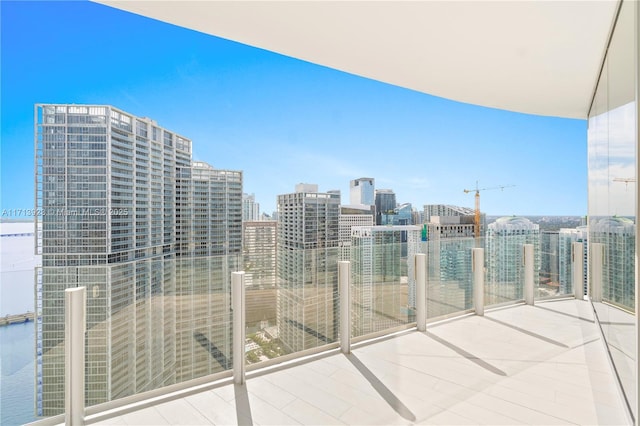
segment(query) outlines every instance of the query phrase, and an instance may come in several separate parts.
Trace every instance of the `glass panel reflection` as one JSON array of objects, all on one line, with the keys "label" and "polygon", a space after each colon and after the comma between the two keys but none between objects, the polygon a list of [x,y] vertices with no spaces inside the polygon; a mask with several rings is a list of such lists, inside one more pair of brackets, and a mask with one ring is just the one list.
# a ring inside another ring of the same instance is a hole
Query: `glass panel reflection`
[{"label": "glass panel reflection", "polygon": [[637,2],[624,1],[622,5],[589,116],[588,142],[589,230],[588,242],[590,254],[589,289],[604,335],[630,407],[635,410],[636,389],[635,384],[635,314],[636,195],[636,178],[637,114],[636,95],[638,82],[635,61],[638,55],[637,46]]}]

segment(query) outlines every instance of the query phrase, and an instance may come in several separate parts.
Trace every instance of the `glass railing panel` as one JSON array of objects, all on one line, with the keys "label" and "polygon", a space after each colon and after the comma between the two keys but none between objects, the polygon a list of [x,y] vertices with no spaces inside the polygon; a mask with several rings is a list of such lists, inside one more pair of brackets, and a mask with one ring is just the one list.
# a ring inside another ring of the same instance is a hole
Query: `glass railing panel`
[{"label": "glass railing panel", "polygon": [[[350,247],[349,257],[351,264],[352,337],[357,337],[405,325],[415,320],[415,292],[414,257],[419,248],[417,241],[403,241],[403,233],[389,231],[378,235],[368,234],[352,240],[356,243]],[[398,242],[384,242],[389,240]]]},{"label": "glass railing panel", "polygon": [[636,393],[635,380],[636,363],[635,362],[636,347],[635,328],[635,315],[618,307],[603,303],[593,303],[599,322],[607,343],[611,357],[615,366],[616,372],[624,390],[625,397],[632,407]]},{"label": "glass railing panel", "polygon": [[637,199],[638,88],[638,65],[628,58],[638,57],[638,3],[631,1],[620,2],[620,7],[594,96],[588,123],[588,149],[589,233],[588,237],[589,253],[589,292],[626,398],[637,421],[637,361],[635,344],[637,308],[635,304],[637,285],[636,273]]},{"label": "glass railing panel", "polygon": [[[278,333],[276,338],[272,333],[265,348],[257,353],[258,357],[262,356],[268,358],[307,350],[338,342],[339,316],[337,264],[340,250],[337,246],[327,248],[301,249],[278,249],[277,282],[275,322],[269,323],[268,329]],[[249,338],[260,347],[257,341],[262,337],[257,335]],[[257,314],[253,312],[249,315],[255,319]],[[256,358],[251,355],[253,363]],[[274,315],[271,310],[269,315]]]},{"label": "glass railing panel", "polygon": [[[485,252],[485,306],[497,305],[505,303],[516,302],[522,300],[524,296],[524,276],[523,253],[523,244],[532,244],[537,245],[535,235],[501,235],[497,233],[493,235],[487,235],[484,242]],[[539,269],[539,257],[534,262],[534,272]]]},{"label": "glass railing panel", "polygon": [[583,250],[575,253],[572,244],[576,242],[583,243],[586,231],[582,227],[571,229],[562,229],[558,231],[545,231],[540,234],[540,243],[537,249],[539,250],[540,268],[536,276],[535,297],[539,299],[554,297],[574,296],[574,262],[578,262],[583,278],[579,286],[584,289],[586,285],[586,244],[582,244]]},{"label": "glass railing panel", "polygon": [[534,298],[546,298],[572,294],[571,277],[571,253],[569,245],[568,259],[564,259],[568,268],[569,277],[568,282],[561,286],[560,273],[559,232],[542,232],[540,235],[540,244],[534,247],[534,259],[538,260],[539,269],[534,271]]},{"label": "glass railing panel", "polygon": [[232,369],[233,364],[231,343],[230,274],[242,268],[239,255],[179,258],[174,255],[162,256],[109,265],[78,267],[43,266],[37,273],[38,287],[42,293],[42,303],[36,325],[36,415],[46,417],[62,413],[64,409],[64,380],[65,374],[64,343],[64,288],[86,286],[86,364],[85,383],[87,407]]},{"label": "glass railing panel", "polygon": [[245,250],[243,258],[243,269],[245,273],[245,298],[246,342],[245,349],[247,365],[255,364],[278,357],[287,353],[279,339],[277,315],[278,299],[278,280],[276,264],[276,247],[273,241],[275,234],[275,227],[272,223],[267,222],[263,227],[253,227],[263,233],[262,238],[252,239],[252,246],[250,250]]},{"label": "glass railing panel", "polygon": [[427,254],[427,318],[435,318],[464,311],[473,308],[473,284],[472,261],[472,248],[476,246],[475,238],[442,238],[422,243],[421,247]]}]

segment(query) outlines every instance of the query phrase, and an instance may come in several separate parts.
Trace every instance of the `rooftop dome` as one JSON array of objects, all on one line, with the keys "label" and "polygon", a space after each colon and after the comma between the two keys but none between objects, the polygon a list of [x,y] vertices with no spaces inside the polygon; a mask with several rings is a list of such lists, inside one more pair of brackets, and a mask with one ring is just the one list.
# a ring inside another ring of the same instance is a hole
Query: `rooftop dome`
[{"label": "rooftop dome", "polygon": [[622,232],[633,233],[635,228],[635,223],[631,219],[624,217],[607,217],[597,220],[591,225],[594,232]]},{"label": "rooftop dome", "polygon": [[488,225],[488,229],[497,231],[500,230],[535,230],[539,229],[539,225],[535,224],[528,219],[523,217],[511,216],[507,217],[503,217],[498,219],[494,222]]}]

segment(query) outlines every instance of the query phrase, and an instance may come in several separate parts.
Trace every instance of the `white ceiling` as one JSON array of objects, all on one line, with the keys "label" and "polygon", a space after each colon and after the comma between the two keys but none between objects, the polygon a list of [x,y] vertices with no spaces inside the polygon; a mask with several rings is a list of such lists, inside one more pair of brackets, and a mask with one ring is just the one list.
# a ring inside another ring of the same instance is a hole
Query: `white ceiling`
[{"label": "white ceiling", "polygon": [[576,118],[586,118],[617,6],[617,0],[587,1],[323,1],[169,1],[147,0],[98,0],[97,2],[174,24],[373,79],[458,101],[527,113]]}]

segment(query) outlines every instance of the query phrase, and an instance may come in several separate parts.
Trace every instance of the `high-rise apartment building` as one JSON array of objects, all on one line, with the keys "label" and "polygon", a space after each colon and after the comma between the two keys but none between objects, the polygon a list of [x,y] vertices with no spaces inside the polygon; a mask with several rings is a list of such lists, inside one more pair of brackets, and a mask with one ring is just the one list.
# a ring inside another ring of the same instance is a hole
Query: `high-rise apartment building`
[{"label": "high-rise apartment building", "polygon": [[390,189],[380,189],[375,191],[376,220],[376,225],[386,224],[390,221],[389,217],[395,215],[396,201],[396,194]]},{"label": "high-rise apartment building", "polygon": [[255,200],[255,194],[243,194],[242,205],[242,221],[256,221],[261,219],[260,212],[259,204]]},{"label": "high-rise apartment building", "polygon": [[350,205],[346,206],[340,206],[339,225],[339,235],[340,257],[341,260],[350,260],[351,234],[352,227],[357,226],[373,226],[375,221],[375,206],[371,205]]},{"label": "high-rise apartment building", "polygon": [[355,179],[350,181],[350,204],[355,205],[374,205],[375,201],[375,180],[371,178],[362,177],[364,178]]},{"label": "high-rise apartment building", "polygon": [[229,328],[220,326],[230,322],[230,273],[242,269],[242,172],[217,169],[204,162],[192,162],[188,184],[191,188],[188,222],[191,235],[188,241],[189,252],[177,260],[176,292],[177,296],[176,322],[177,356],[179,364],[176,374],[177,382],[199,377],[231,367],[230,345],[231,335]]},{"label": "high-rise apartment building", "polygon": [[241,217],[242,177],[242,172],[216,169],[205,162],[193,162],[191,184],[193,188],[193,195],[190,203],[193,215],[191,221],[193,232],[192,238],[194,246],[193,253],[197,256],[239,255],[242,250],[242,221]]},{"label": "high-rise apartment building", "polygon": [[503,217],[488,225],[485,246],[485,256],[487,268],[486,297],[486,304],[492,304],[515,300],[523,298],[523,288],[521,284],[524,280],[524,268],[522,260],[523,254],[523,244],[532,244],[534,248],[534,277],[538,274],[540,267],[540,259],[539,246],[540,238],[539,225],[532,222],[528,219],[520,217]]},{"label": "high-rise apartment building", "polygon": [[[58,415],[64,408],[64,289],[85,285],[87,292],[86,400],[90,405],[152,389],[206,372],[228,368],[211,357],[201,344],[205,340],[228,354],[228,336],[221,336],[213,326],[225,309],[228,277],[220,275],[221,265],[210,263],[213,255],[240,255],[242,176],[240,172],[215,171],[205,177],[201,169],[214,170],[208,166],[192,164],[190,140],[161,127],[151,119],[137,117],[110,106],[96,105],[57,105],[41,104],[35,106],[36,210],[36,252],[42,255],[42,267],[36,271],[37,346],[36,357],[36,410],[38,415]],[[227,174],[221,187],[216,174]],[[194,328],[199,339],[194,345]],[[229,265],[217,257],[214,262]],[[196,296],[210,294],[207,300]]]},{"label": "high-rise apartment building", "polygon": [[420,227],[416,226],[357,226],[352,228],[352,246],[351,253],[352,275],[352,334],[358,336],[406,323],[411,319],[415,304],[415,267],[414,258],[419,249]]},{"label": "high-rise apartment building", "polygon": [[277,320],[280,339],[289,351],[297,351],[314,347],[335,341],[338,333],[337,278],[337,261],[339,257],[339,216],[340,194],[336,192],[319,193],[317,185],[311,184],[298,184],[295,193],[278,195],[278,240],[277,262],[279,288]]}]

